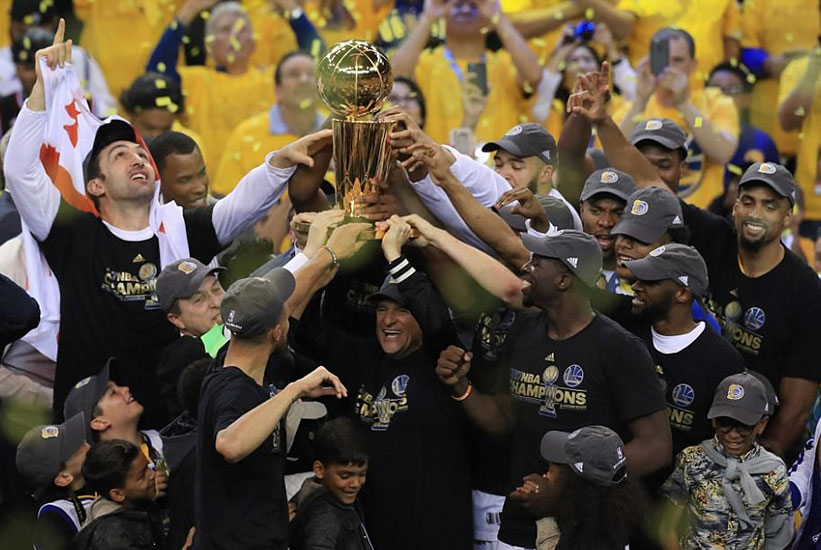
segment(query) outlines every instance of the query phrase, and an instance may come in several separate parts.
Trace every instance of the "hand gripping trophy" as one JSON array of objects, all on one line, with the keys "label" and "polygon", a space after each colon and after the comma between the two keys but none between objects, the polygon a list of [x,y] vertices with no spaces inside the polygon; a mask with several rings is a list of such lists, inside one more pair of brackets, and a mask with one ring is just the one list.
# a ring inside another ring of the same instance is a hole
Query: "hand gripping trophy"
[{"label": "hand gripping trophy", "polygon": [[318,63],[318,92],[321,99],[337,117],[332,121],[333,139],[333,153],[336,181],[336,205],[345,211],[344,223],[367,221],[359,213],[359,200],[365,197],[379,195],[381,185],[385,185],[391,166],[391,157],[388,137],[393,123],[373,120],[372,115],[379,111],[392,89],[393,81],[389,59],[375,46],[365,41],[351,40],[336,44]]}]

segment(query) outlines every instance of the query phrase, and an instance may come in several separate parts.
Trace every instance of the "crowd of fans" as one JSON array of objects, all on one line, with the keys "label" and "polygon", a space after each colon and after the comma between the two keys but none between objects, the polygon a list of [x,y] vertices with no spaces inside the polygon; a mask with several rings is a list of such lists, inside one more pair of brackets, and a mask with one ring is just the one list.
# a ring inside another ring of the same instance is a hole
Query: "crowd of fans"
[{"label": "crowd of fans", "polygon": [[[0,161],[0,548],[70,549],[513,550],[729,549],[821,549],[821,371],[815,347],[821,308],[821,6],[814,0],[0,0]],[[375,119],[390,122],[391,170],[378,193],[359,196],[355,218],[337,200],[330,112],[317,93],[317,62],[333,45],[353,38],[380,46],[392,63],[393,89]],[[53,100],[67,89],[78,90],[64,107]],[[55,130],[71,147],[55,151]]]}]

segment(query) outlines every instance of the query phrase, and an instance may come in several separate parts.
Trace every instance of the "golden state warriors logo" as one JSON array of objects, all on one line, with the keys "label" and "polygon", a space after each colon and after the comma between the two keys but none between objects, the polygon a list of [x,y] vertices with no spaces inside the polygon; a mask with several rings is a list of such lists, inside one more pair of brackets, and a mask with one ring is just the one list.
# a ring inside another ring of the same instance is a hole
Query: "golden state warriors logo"
[{"label": "golden state warriors logo", "polygon": [[645,125],[645,130],[649,131],[653,131],[661,129],[663,127],[663,123],[659,120],[648,120]]},{"label": "golden state warriors logo", "polygon": [[645,214],[649,211],[649,206],[647,202],[638,199],[634,200],[630,213],[637,216],[641,216]]},{"label": "golden state warriors logo", "polygon": [[41,439],[47,439],[57,437],[59,434],[59,427],[52,425],[44,426],[41,431]]},{"label": "golden state warriors logo", "polygon": [[522,133],[523,129],[522,125],[517,125],[510,129],[505,135],[508,136],[515,136]]},{"label": "golden state warriors logo", "polygon": [[566,386],[570,388],[575,388],[579,386],[582,382],[584,378],[584,372],[581,366],[575,364],[566,368],[563,375],[563,380]]},{"label": "golden state warriors logo", "polygon": [[728,389],[727,395],[727,399],[735,401],[743,398],[745,393],[743,386],[736,384],[731,384]]},{"label": "golden state warriors logo", "polygon": [[760,307],[750,307],[744,315],[744,323],[749,330],[759,330],[765,323],[765,313]]},{"label": "golden state warriors logo", "polygon": [[178,266],[178,270],[187,275],[189,275],[194,272],[197,268],[196,264],[192,262],[188,261],[182,261]]},{"label": "golden state warriors logo", "polygon": [[609,184],[616,183],[619,179],[618,175],[614,172],[610,171],[605,171],[601,173],[600,182],[602,183]]},{"label": "golden state warriors logo", "polygon": [[759,167],[757,171],[760,173],[765,174],[771,175],[776,173],[776,167],[773,163],[763,162]]},{"label": "golden state warriors logo", "polygon": [[666,250],[664,245],[663,245],[656,248],[649,253],[650,256],[655,257],[662,255],[665,251]]}]

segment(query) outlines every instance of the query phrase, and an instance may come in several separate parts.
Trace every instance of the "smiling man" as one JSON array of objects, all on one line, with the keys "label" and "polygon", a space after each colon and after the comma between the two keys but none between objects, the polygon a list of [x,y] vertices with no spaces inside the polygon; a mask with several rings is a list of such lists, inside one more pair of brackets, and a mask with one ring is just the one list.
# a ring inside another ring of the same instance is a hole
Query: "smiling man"
[{"label": "smiling man", "polygon": [[[206,263],[270,209],[282,195],[295,168],[295,154],[307,163],[309,148],[330,138],[331,131],[314,134],[267,155],[266,160],[247,174],[232,193],[214,205],[187,211],[173,205],[160,205],[155,198],[158,183],[148,155],[131,125],[120,119],[109,120],[97,129],[92,148],[84,162],[86,194],[95,204],[100,217],[79,211],[64,201],[40,162],[39,154],[52,114],[46,111],[44,86],[39,63],[37,81],[17,120],[15,134],[9,142],[5,167],[8,188],[14,196],[21,216],[38,242],[60,288],[60,319],[54,399],[54,408],[58,417],[67,392],[80,379],[96,372],[110,356],[119,356],[124,364],[123,381],[133,388],[137,398],[147,404],[156,390],[153,378],[145,375],[147,365],[154,365],[158,353],[177,337],[176,330],[168,323],[156,294],[156,279],[162,267],[188,255]],[[53,70],[71,59],[71,45],[63,42],[63,22],[52,46],[36,53]]]}]

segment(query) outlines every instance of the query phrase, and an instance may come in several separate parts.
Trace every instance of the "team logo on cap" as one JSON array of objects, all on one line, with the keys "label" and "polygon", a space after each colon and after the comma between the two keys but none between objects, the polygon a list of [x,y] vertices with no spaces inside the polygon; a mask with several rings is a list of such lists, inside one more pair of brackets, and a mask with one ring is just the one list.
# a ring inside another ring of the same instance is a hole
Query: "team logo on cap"
[{"label": "team logo on cap", "polygon": [[743,398],[745,393],[743,386],[736,384],[731,384],[728,389],[727,395],[727,399],[735,401],[735,400],[739,400]]},{"label": "team logo on cap", "polygon": [[576,257],[568,257],[567,260],[573,267],[574,269],[577,268],[578,262],[578,258]]},{"label": "team logo on cap", "polygon": [[634,201],[631,210],[631,215],[641,216],[645,214],[649,211],[649,206],[647,202],[638,199]]},{"label": "team logo on cap", "polygon": [[391,384],[391,388],[393,392],[397,397],[401,397],[405,394],[409,380],[409,376],[404,374],[398,376],[393,380]]},{"label": "team logo on cap", "polygon": [[74,388],[80,388],[84,386],[89,383],[92,377],[90,376],[79,381],[75,384]]},{"label": "team logo on cap", "polygon": [[543,382],[546,384],[551,384],[555,383],[558,378],[559,374],[559,370],[555,365],[551,365],[544,371],[543,376]]},{"label": "team logo on cap", "polygon": [[178,270],[182,272],[187,275],[189,275],[197,269],[197,265],[195,263],[188,261],[182,261],[178,266]]},{"label": "team logo on cap", "polygon": [[602,183],[609,184],[616,183],[619,179],[618,175],[614,172],[610,171],[605,171],[601,173],[600,182]]},{"label": "team logo on cap", "polygon": [[515,136],[522,133],[523,129],[522,125],[517,125],[510,129],[505,135],[508,136]]},{"label": "team logo on cap", "polygon": [[671,397],[675,405],[682,407],[686,407],[693,403],[695,397],[693,388],[689,385],[685,383],[681,383],[674,387],[671,393]]},{"label": "team logo on cap", "polygon": [[571,388],[575,388],[579,386],[582,382],[584,378],[584,373],[582,368],[579,365],[575,364],[566,368],[563,375],[563,379],[566,385]]},{"label": "team logo on cap", "polygon": [[774,164],[765,162],[760,165],[757,171],[764,174],[772,174],[776,173],[776,167]]},{"label": "team logo on cap", "polygon": [[661,129],[663,125],[662,121],[658,120],[650,120],[646,122],[645,126],[645,130],[653,131]]},{"label": "team logo on cap", "polygon": [[59,434],[59,427],[52,425],[44,426],[41,431],[41,439],[47,439],[57,437]]},{"label": "team logo on cap", "polygon": [[678,279],[683,285],[687,286],[688,284],[688,276],[684,275],[680,276],[679,275]]},{"label": "team logo on cap", "polygon": [[656,248],[649,253],[650,256],[656,257],[662,255],[665,251],[665,246],[663,245]]},{"label": "team logo on cap", "polygon": [[751,307],[746,312],[744,316],[744,324],[751,330],[759,330],[765,323],[765,313],[760,307]]}]

